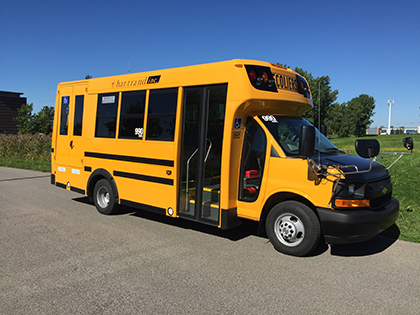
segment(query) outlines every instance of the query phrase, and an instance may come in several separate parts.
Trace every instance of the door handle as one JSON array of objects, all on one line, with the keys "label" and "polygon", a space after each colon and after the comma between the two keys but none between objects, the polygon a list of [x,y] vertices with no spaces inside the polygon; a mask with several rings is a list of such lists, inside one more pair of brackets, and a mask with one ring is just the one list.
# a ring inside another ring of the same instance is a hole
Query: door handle
[{"label": "door handle", "polygon": [[73,145],[73,140],[71,140],[70,143],[70,147],[72,150],[74,146]]}]

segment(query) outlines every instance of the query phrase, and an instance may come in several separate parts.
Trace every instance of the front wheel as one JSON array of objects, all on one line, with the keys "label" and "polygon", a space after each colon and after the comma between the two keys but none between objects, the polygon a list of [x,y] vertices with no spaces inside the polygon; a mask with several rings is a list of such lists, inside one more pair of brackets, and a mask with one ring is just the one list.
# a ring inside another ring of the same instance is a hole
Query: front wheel
[{"label": "front wheel", "polygon": [[93,197],[94,203],[98,211],[103,214],[109,215],[114,214],[118,212],[118,205],[115,194],[108,180],[102,179],[96,183],[94,188]]},{"label": "front wheel", "polygon": [[269,238],[276,250],[289,255],[298,256],[304,256],[313,250],[317,245],[320,239],[321,232],[319,220],[314,212],[306,205],[296,201],[285,201],[274,206],[269,213],[266,220],[266,231]]}]

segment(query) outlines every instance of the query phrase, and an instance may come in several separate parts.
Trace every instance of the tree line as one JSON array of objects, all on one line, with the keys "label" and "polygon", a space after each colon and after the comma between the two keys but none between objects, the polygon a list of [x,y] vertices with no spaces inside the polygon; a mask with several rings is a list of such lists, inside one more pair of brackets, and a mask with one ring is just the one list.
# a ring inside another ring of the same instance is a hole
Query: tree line
[{"label": "tree line", "polygon": [[50,134],[52,131],[54,115],[54,107],[44,106],[38,113],[34,114],[32,113],[33,109],[33,103],[29,104],[23,104],[18,110],[18,115],[14,119],[17,124],[18,134]]},{"label": "tree line", "polygon": [[331,89],[331,79],[327,76],[315,77],[310,73],[300,68],[294,68],[296,72],[305,77],[309,84],[313,99],[313,108],[302,116],[314,125],[318,127],[323,125],[327,126],[328,133],[338,135],[340,138],[352,135],[359,137],[366,135],[366,131],[369,126],[373,122],[371,118],[374,114],[375,104],[375,99],[371,96],[364,94],[358,96],[347,102],[341,103],[336,102],[338,94],[338,90]]}]

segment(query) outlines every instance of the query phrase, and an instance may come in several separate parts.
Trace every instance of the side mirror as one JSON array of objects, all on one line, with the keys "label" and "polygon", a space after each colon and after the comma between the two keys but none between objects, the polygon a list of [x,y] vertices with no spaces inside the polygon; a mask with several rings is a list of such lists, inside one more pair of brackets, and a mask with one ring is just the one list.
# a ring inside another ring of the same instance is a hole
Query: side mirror
[{"label": "side mirror", "polygon": [[306,125],[302,126],[301,126],[300,132],[299,143],[299,156],[307,158],[313,156],[314,152],[315,142],[315,134],[316,134],[314,126]]},{"label": "side mirror", "polygon": [[403,139],[403,143],[405,147],[407,150],[411,150],[412,152],[413,148],[413,139],[410,137],[408,137]]},{"label": "side mirror", "polygon": [[358,155],[364,158],[370,158],[374,157],[378,155],[380,151],[380,147],[379,142],[375,139],[357,139],[355,143],[355,148]]}]

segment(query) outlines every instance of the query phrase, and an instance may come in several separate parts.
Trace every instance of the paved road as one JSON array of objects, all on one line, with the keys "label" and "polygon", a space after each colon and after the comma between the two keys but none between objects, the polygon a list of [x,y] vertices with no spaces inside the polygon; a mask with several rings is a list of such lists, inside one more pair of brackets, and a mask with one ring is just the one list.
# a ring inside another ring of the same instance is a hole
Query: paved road
[{"label": "paved road", "polygon": [[320,247],[314,256],[303,258],[290,257],[276,252],[266,238],[256,236],[254,223],[229,231],[223,231],[189,222],[146,213],[135,213],[133,209],[125,208],[125,213],[117,216],[101,216],[91,204],[81,195],[51,186],[49,174],[0,167],[0,314],[280,314],[420,314],[420,245],[380,236],[370,241],[356,245]]}]

